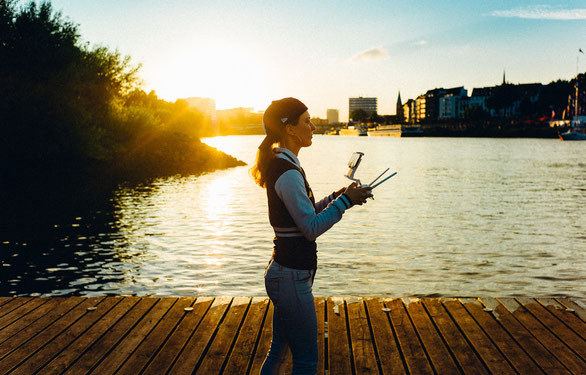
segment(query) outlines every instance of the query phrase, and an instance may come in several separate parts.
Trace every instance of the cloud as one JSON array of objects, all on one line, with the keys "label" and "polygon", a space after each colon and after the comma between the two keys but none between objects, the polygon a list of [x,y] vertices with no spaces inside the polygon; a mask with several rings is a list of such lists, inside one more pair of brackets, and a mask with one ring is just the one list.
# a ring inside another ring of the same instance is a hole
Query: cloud
[{"label": "cloud", "polygon": [[555,9],[546,5],[536,5],[538,6],[516,8],[508,10],[497,10],[492,12],[491,15],[498,17],[514,18],[535,19],[558,20],[586,20],[586,8],[578,9]]},{"label": "cloud", "polygon": [[420,46],[424,46],[424,45],[428,44],[428,41],[423,39],[421,40],[420,40],[414,43],[414,45]]},{"label": "cloud", "polygon": [[389,57],[389,55],[385,48],[381,47],[374,47],[376,48],[371,48],[361,52],[356,55],[352,57],[352,61],[358,62],[371,61],[381,60],[385,59]]}]

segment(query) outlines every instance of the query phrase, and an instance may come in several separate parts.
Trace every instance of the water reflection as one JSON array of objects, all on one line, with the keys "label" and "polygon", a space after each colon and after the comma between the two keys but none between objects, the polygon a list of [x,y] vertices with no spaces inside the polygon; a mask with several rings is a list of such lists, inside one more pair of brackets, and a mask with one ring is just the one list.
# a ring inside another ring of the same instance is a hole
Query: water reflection
[{"label": "water reflection", "polygon": [[101,289],[100,283],[122,280],[123,274],[110,268],[116,259],[125,257],[124,250],[127,245],[124,237],[119,234],[119,223],[115,213],[113,199],[110,189],[90,178],[69,175],[47,177],[42,184],[35,178],[7,182],[3,185],[0,209],[3,213],[0,223],[0,261],[2,265],[0,280],[0,295],[60,295],[78,292],[81,288]]},{"label": "water reflection", "polygon": [[[410,296],[499,295],[586,296],[583,282],[586,268],[585,206],[586,172],[583,146],[547,140],[366,139],[327,137],[314,137],[315,146],[303,151],[300,158],[316,195],[325,195],[344,184],[345,162],[352,151],[367,150],[360,177],[370,181],[384,164],[399,170],[399,178],[376,192],[376,200],[363,207],[356,207],[338,224],[318,240],[319,267],[315,287],[316,295],[371,295]],[[268,223],[265,191],[253,185],[246,166],[197,176],[168,178],[121,186],[88,176],[36,176],[1,186],[0,253],[0,295],[122,295],[237,295],[264,296],[263,270],[271,255],[273,234]],[[251,164],[260,137],[222,137],[205,141]]]}]

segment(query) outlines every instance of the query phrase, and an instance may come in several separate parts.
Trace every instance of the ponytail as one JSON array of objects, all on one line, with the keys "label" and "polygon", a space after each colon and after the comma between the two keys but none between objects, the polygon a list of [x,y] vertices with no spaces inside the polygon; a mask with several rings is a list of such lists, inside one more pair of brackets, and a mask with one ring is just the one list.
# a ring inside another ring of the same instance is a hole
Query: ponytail
[{"label": "ponytail", "polygon": [[250,175],[259,186],[266,189],[267,176],[267,172],[268,166],[272,158],[274,158],[273,145],[278,142],[278,137],[276,137],[270,132],[268,132],[267,135],[259,147],[257,153],[256,157],[256,161],[254,165],[249,171]]},{"label": "ponytail", "polygon": [[272,148],[275,143],[281,143],[285,136],[284,129],[286,125],[293,125],[297,124],[299,118],[308,108],[296,98],[285,98],[271,102],[263,116],[263,129],[265,130],[266,136],[258,148],[255,165],[249,171],[250,175],[260,187],[266,188],[268,167],[270,162],[275,156]]}]

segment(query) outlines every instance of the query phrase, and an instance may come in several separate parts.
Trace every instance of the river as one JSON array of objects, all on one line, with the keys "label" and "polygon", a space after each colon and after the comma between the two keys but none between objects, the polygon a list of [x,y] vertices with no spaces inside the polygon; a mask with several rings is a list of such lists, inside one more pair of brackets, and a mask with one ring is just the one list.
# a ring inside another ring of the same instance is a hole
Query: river
[{"label": "river", "polygon": [[[314,288],[315,296],[567,296],[586,297],[586,142],[563,142],[551,139],[405,138],[314,136],[314,146],[300,151],[300,159],[315,194],[318,199],[349,183],[345,177],[347,161],[354,150],[366,153],[356,176],[368,182],[388,166],[399,174],[374,190],[375,200],[348,210],[341,221],[318,239],[318,268]],[[163,178],[136,185],[123,185],[99,189],[100,181],[80,181],[65,179],[48,191],[36,192],[33,188],[14,193],[2,206],[0,295],[54,296],[58,295],[265,296],[263,273],[272,251],[272,232],[268,223],[265,191],[254,185],[245,166],[194,176]],[[251,164],[262,136],[231,136],[204,139],[206,143]]]}]

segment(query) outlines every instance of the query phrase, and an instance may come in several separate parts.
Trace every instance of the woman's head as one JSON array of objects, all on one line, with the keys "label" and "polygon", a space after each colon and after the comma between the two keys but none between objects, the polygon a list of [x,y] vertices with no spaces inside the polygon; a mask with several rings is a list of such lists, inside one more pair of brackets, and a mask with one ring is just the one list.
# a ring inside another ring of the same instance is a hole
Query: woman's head
[{"label": "woman's head", "polygon": [[307,106],[297,99],[289,97],[272,102],[266,110],[263,117],[263,126],[266,136],[259,147],[257,154],[256,163],[251,169],[250,172],[256,183],[262,187],[266,186],[266,173],[270,160],[274,157],[273,152],[273,145],[278,144],[282,147],[297,148],[311,146],[311,135],[315,128],[311,122],[307,110]]},{"label": "woman's head", "polygon": [[290,131],[287,131],[287,127],[293,127],[297,125],[300,118],[308,109],[302,102],[297,99],[290,97],[274,101],[269,105],[264,114],[263,119],[263,125],[266,135],[265,141],[270,142],[271,146],[275,143],[283,143],[286,139]]}]

